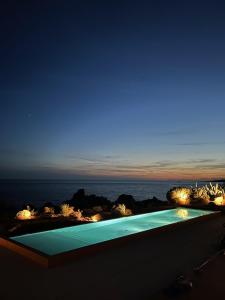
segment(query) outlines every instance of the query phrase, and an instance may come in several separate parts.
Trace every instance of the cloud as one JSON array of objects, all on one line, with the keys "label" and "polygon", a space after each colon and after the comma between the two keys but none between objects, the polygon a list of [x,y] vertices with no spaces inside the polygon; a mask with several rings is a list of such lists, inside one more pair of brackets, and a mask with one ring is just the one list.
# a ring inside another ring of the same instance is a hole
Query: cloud
[{"label": "cloud", "polygon": [[215,170],[224,169],[225,171],[225,164],[217,163],[219,164],[212,164],[200,165],[196,165],[195,168],[198,169],[204,169]]},{"label": "cloud", "polygon": [[182,146],[197,146],[212,145],[221,145],[225,144],[225,141],[219,142],[215,142],[211,141],[213,142],[192,142],[178,143],[175,145]]},{"label": "cloud", "polygon": [[186,163],[190,163],[193,164],[197,163],[201,164],[213,162],[218,161],[215,159],[194,159],[190,160],[187,160]]},{"label": "cloud", "polygon": [[117,160],[121,158],[121,156],[119,155],[97,155],[94,157],[87,156],[73,155],[65,155],[66,160],[67,159],[70,159],[80,161],[85,161],[91,163],[107,163],[111,161],[112,160]]},{"label": "cloud", "polygon": [[136,163],[132,162],[132,161],[119,159],[119,156],[111,156],[105,155],[107,156],[102,156],[98,158],[94,158],[77,156],[67,156],[67,158],[71,158],[75,160],[74,165],[70,165],[70,169],[75,167],[80,170],[86,171],[95,170],[99,172],[104,170],[114,172],[142,172],[163,171],[182,170],[183,168],[188,169],[194,169],[205,166],[206,169],[208,165],[212,170],[214,164],[218,169],[221,164],[215,159],[208,158],[202,159],[193,159],[177,161],[171,160],[164,160],[152,162],[148,164],[144,164]]},{"label": "cloud", "polygon": [[215,163],[216,160],[214,159],[189,159],[191,160],[175,161],[169,160],[165,160],[153,162],[149,164],[142,164],[122,165],[118,165],[114,166],[117,168],[130,169],[147,169],[145,170],[152,169],[169,169],[173,168],[174,169],[181,168],[186,165],[186,166],[193,167],[193,165],[198,164],[203,165],[201,164],[210,163]]},{"label": "cloud", "polygon": [[156,132],[154,133],[158,136],[174,136],[185,135],[194,134],[192,133],[197,131],[196,130],[195,128],[180,128],[178,129],[163,131]]},{"label": "cloud", "polygon": [[96,157],[76,155],[68,155],[65,156],[68,160],[38,163],[30,164],[23,168],[24,174],[35,174],[40,177],[44,176],[64,178],[68,175],[70,178],[88,177],[90,176],[95,177],[104,178],[104,176],[113,177],[134,178],[159,179],[172,177],[181,179],[185,177],[193,179],[195,177],[203,177],[219,175],[223,174],[225,167],[225,163],[213,158],[173,160],[158,160],[147,163],[140,163],[125,159],[118,155],[97,155]]}]

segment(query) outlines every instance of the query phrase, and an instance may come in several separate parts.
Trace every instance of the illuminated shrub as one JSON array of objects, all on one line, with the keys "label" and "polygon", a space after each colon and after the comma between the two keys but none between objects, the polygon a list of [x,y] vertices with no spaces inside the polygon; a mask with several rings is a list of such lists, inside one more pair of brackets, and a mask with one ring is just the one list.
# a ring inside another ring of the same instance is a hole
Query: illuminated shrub
[{"label": "illuminated shrub", "polygon": [[44,208],[44,212],[45,214],[54,215],[55,213],[55,211],[53,207],[51,207],[45,206]]},{"label": "illuminated shrub", "polygon": [[83,217],[82,212],[82,211],[78,209],[79,210],[74,210],[74,207],[69,205],[70,204],[63,204],[59,207],[61,208],[61,212],[60,215],[64,217],[73,217],[80,221],[86,221],[86,218]]},{"label": "illuminated shrub", "polygon": [[214,186],[211,182],[209,185],[205,185],[201,187],[195,186],[197,187],[191,188],[183,187],[179,187],[171,189],[167,194],[167,198],[171,203],[180,205],[199,204],[206,204],[213,203],[218,206],[225,206],[225,191],[223,187],[216,183]]},{"label": "illuminated shrub", "polygon": [[97,213],[97,214],[91,216],[91,220],[94,222],[98,222],[98,221],[102,220],[102,218],[101,214]]},{"label": "illuminated shrub", "polygon": [[121,216],[127,216],[132,215],[132,213],[131,209],[126,208],[125,204],[119,204],[115,206],[114,205],[113,210],[114,212]]},{"label": "illuminated shrub", "polygon": [[191,190],[190,188],[182,187],[174,187],[176,188],[172,188],[167,194],[167,200],[174,204],[183,205],[189,205],[190,203]]},{"label": "illuminated shrub", "polygon": [[214,198],[216,197],[223,196],[225,193],[224,189],[217,183],[214,185],[210,182],[209,186],[207,185],[206,185],[202,188],[205,188],[210,197]]},{"label": "illuminated shrub", "polygon": [[79,220],[83,221],[84,219],[83,215],[82,217],[82,212],[79,208],[78,210],[73,212],[72,216]]},{"label": "illuminated shrub", "polygon": [[73,215],[74,213],[74,207],[69,205],[70,204],[63,204],[60,206],[61,210],[61,215],[65,217],[68,217]]},{"label": "illuminated shrub", "polygon": [[27,220],[35,218],[36,214],[37,213],[33,210],[31,210],[30,206],[27,206],[27,208],[18,212],[16,215],[16,219],[21,220]]},{"label": "illuminated shrub", "polygon": [[225,205],[225,197],[223,196],[217,196],[219,197],[215,197],[213,203],[214,201],[214,204],[218,206],[222,206]]},{"label": "illuminated shrub", "polygon": [[210,181],[210,184],[193,190],[193,195],[195,195],[197,189],[197,193],[204,204],[207,204],[211,202],[218,206],[220,206],[225,205],[225,191],[222,186],[220,186],[217,182],[214,186]]},{"label": "illuminated shrub", "polygon": [[16,219],[20,220],[24,220],[31,219],[31,214],[29,210],[25,209],[21,211],[19,211],[16,215]]},{"label": "illuminated shrub", "polygon": [[203,204],[208,204],[210,201],[210,197],[205,187],[197,187],[196,185],[196,187],[192,189],[192,201],[190,201],[194,203],[199,202]]}]

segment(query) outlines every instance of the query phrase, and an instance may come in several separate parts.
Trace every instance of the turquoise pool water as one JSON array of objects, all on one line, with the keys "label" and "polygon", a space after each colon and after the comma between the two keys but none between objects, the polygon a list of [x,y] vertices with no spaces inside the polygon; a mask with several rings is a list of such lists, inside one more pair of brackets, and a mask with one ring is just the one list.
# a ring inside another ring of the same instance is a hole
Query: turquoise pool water
[{"label": "turquoise pool water", "polygon": [[213,213],[212,211],[194,210],[196,209],[177,208],[179,209],[166,210],[162,211],[127,217],[87,224],[46,231],[37,233],[29,234],[13,237],[11,239],[25,245],[49,255],[53,255],[95,244],[133,234],[156,228],[175,223],[184,221]]}]

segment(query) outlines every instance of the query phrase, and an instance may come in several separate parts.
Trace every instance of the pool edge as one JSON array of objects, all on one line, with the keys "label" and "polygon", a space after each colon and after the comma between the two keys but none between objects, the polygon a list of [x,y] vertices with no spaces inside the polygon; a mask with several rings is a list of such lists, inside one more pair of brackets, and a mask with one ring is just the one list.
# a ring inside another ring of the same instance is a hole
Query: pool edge
[{"label": "pool edge", "polygon": [[119,246],[128,241],[140,239],[147,236],[149,237],[157,233],[161,233],[175,229],[179,227],[187,225],[191,223],[196,223],[203,220],[214,218],[222,213],[218,211],[213,213],[201,216],[171,224],[148,230],[121,237],[91,245],[90,245],[77,249],[50,256],[33,248],[27,246],[23,244],[12,240],[6,237],[0,236],[0,245],[21,255],[46,268],[50,268],[58,266],[70,261],[73,261],[81,258],[86,255],[90,254],[94,254],[103,250],[111,248],[113,246]]},{"label": "pool edge", "polygon": [[0,236],[0,246],[1,246],[19,254],[27,258],[44,267],[47,268],[49,267],[49,256],[33,248],[31,248],[22,244],[12,240],[6,237]]}]

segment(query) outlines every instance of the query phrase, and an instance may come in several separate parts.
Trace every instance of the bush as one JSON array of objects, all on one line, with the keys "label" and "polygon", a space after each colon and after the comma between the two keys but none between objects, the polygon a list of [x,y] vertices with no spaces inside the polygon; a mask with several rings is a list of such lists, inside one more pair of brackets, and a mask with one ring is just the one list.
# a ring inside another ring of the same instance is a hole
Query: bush
[{"label": "bush", "polygon": [[167,197],[168,201],[172,203],[172,204],[185,205],[189,205],[190,203],[190,198],[192,191],[190,188],[184,187],[174,187],[167,193]]},{"label": "bush", "polygon": [[123,204],[119,204],[113,207],[113,211],[120,216],[127,216],[132,215],[132,213],[131,209],[125,208],[127,207]]}]

